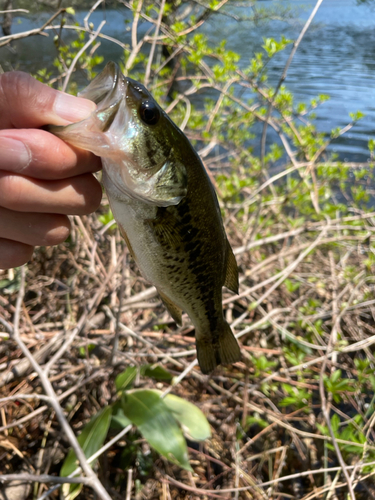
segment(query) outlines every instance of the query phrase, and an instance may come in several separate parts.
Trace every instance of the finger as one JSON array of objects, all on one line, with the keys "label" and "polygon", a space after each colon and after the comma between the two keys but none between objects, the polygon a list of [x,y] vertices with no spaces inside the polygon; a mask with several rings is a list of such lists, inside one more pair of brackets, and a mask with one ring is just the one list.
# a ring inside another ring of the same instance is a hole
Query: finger
[{"label": "finger", "polygon": [[31,259],[34,250],[33,246],[27,245],[19,242],[8,240],[9,239],[0,238],[0,269],[7,269],[20,266],[24,264]]},{"label": "finger", "polygon": [[9,210],[0,206],[0,236],[7,239],[33,246],[46,246],[59,244],[66,240],[70,231],[70,223],[68,217],[64,215],[54,214],[32,213],[23,213]]},{"label": "finger", "polygon": [[100,159],[91,153],[68,145],[60,139],[46,131],[33,129],[9,129],[5,130],[0,130],[0,170],[5,170],[40,179],[49,179],[53,180],[66,178],[89,172],[97,172],[101,167],[101,163]]},{"label": "finger", "polygon": [[96,210],[100,204],[102,193],[101,187],[98,181],[90,174],[85,174],[68,179],[51,181],[36,180],[31,178],[13,174],[4,171],[0,171],[0,206],[14,211],[25,212],[53,213],[69,215],[83,215],[88,214]]},{"label": "finger", "polygon": [[45,85],[23,72],[7,72],[0,75],[0,129],[17,128],[37,128],[49,124],[62,125],[73,122],[79,121],[87,117],[96,109],[96,105],[92,102],[86,99],[76,97],[60,92]]}]

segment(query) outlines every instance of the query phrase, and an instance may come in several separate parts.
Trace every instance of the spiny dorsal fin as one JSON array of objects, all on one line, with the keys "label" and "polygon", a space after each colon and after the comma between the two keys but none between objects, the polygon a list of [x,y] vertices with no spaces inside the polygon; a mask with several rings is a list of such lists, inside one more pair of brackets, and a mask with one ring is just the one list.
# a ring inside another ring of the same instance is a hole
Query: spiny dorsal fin
[{"label": "spiny dorsal fin", "polygon": [[231,247],[227,239],[226,244],[227,244],[226,255],[227,253],[226,263],[226,274],[224,284],[228,289],[238,294],[239,287],[238,274],[238,268],[236,260]]},{"label": "spiny dorsal fin", "polygon": [[164,294],[158,290],[158,292],[165,306],[174,320],[178,325],[182,325],[182,311],[179,307],[175,305],[173,301],[171,300]]}]

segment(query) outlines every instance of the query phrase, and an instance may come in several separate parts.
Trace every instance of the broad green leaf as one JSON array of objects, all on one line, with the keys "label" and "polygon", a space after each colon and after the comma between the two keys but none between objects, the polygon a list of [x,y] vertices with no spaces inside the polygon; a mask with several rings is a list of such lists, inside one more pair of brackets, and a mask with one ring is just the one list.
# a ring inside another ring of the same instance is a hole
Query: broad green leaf
[{"label": "broad green leaf", "polygon": [[186,442],[179,426],[171,411],[166,404],[155,391],[138,389],[130,391],[123,395],[122,402],[122,407],[125,415],[138,429],[143,436],[154,449],[169,460],[187,470],[192,471],[188,458]]},{"label": "broad green leaf", "polygon": [[173,375],[171,373],[161,366],[156,364],[152,365],[148,364],[150,365],[145,365],[141,367],[141,375],[153,378],[157,380],[167,381],[171,381],[173,379]]},{"label": "broad green leaf", "polygon": [[172,412],[177,421],[179,422],[184,432],[193,440],[202,441],[211,437],[211,433],[210,426],[203,412],[195,405],[177,396],[170,394],[168,394],[164,399],[166,405]]},{"label": "broad green leaf", "polygon": [[[107,435],[112,413],[112,406],[108,406],[95,415],[83,429],[77,439],[87,459],[101,448]],[[60,472],[60,477],[65,477],[72,473],[77,467],[79,464],[75,452],[71,449],[65,459]],[[81,490],[83,485],[81,484],[65,484],[62,488],[62,497],[66,500],[72,500],[77,497]],[[94,461],[91,466],[95,463]]]},{"label": "broad green leaf", "polygon": [[121,401],[117,401],[113,406],[113,410],[111,424],[111,428],[114,429],[122,429],[133,423],[125,416],[125,415],[121,405]]},{"label": "broad green leaf", "polygon": [[137,367],[133,366],[134,367],[129,367],[124,371],[122,372],[116,377],[115,382],[116,389],[117,391],[124,390],[128,389],[132,384],[136,376],[137,372]]}]

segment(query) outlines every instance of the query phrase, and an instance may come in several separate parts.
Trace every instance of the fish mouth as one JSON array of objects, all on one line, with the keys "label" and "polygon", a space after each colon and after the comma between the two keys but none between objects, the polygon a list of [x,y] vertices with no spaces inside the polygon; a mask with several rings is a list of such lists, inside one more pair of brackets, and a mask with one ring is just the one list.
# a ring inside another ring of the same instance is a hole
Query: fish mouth
[{"label": "fish mouth", "polygon": [[94,78],[84,90],[77,94],[79,96],[91,100],[97,104],[99,108],[104,108],[118,100],[121,94],[124,89],[122,84],[125,83],[125,79],[120,70],[119,66],[112,61],[109,61],[101,73]]},{"label": "fish mouth", "polygon": [[81,97],[91,100],[97,104],[100,109],[104,109],[115,104],[120,99],[126,99],[126,104],[134,105],[144,99],[149,99],[153,97],[143,85],[129,77],[125,77],[122,73],[118,65],[114,61],[109,61],[103,70],[83,91],[78,94]]}]

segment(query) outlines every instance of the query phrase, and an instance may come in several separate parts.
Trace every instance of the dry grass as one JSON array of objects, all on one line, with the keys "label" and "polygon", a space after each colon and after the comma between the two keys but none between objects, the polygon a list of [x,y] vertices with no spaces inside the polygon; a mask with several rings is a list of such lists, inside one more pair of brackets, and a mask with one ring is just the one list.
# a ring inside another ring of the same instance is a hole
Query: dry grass
[{"label": "dry grass", "polygon": [[[333,441],[330,435],[323,436],[315,424],[326,425],[325,412],[338,413],[343,429],[357,415],[362,415],[366,442],[358,447],[358,453],[345,452],[349,440],[335,438],[348,466],[348,476],[358,498],[373,498],[372,466],[364,470],[362,464],[375,459],[372,411],[366,416],[373,395],[371,385],[364,382],[359,386],[354,358],[366,358],[373,368],[374,318],[375,300],[372,281],[363,263],[372,249],[367,242],[375,227],[373,213],[355,216],[357,230],[347,231],[343,220],[330,221],[329,225],[315,223],[297,229],[289,227],[282,217],[278,226],[256,230],[257,239],[243,239],[240,222],[228,216],[228,230],[241,270],[239,296],[224,294],[225,314],[234,327],[242,346],[243,360],[231,367],[220,367],[211,377],[203,376],[196,366],[172,389],[174,393],[195,403],[204,411],[212,427],[213,439],[198,446],[191,442],[190,456],[194,474],[183,471],[151,453],[145,442],[140,443],[144,464],[139,456],[131,459],[131,498],[343,498],[347,497],[348,487],[337,452],[328,446]],[[117,230],[105,230],[95,214],[87,218],[74,218],[72,235],[69,241],[55,248],[39,248],[27,268],[25,293],[20,310],[19,334],[42,368],[59,348],[65,347],[49,370],[49,379],[71,426],[77,434],[90,417],[115,398],[114,377],[127,366],[158,362],[177,377],[194,359],[194,331],[186,316],[183,327],[177,328],[152,289],[139,275]],[[21,272],[17,270],[1,272],[2,294],[0,298],[1,338],[0,350],[1,416],[1,461],[3,473],[57,474],[69,446],[53,411],[39,395],[43,393],[40,380],[25,361],[17,344],[6,332],[13,329]],[[113,498],[124,498],[128,476],[122,453],[141,438],[133,430],[104,453],[97,468],[98,476]],[[323,394],[319,392],[320,379],[339,368],[353,386],[353,391],[341,391],[338,405],[323,385]],[[279,404],[288,394],[283,384],[312,395],[300,409],[294,404],[283,407]],[[136,386],[167,388],[167,383],[139,377]],[[284,281],[288,278],[301,285],[294,292],[288,291]],[[40,494],[48,489],[44,484],[34,483],[33,491]],[[119,334],[118,347],[110,364],[116,329]],[[291,353],[300,353],[301,363],[291,363]],[[91,498],[91,490],[87,486],[81,498]],[[322,319],[320,332],[316,330],[317,319]],[[262,366],[255,362],[262,356],[266,362]]]}]

